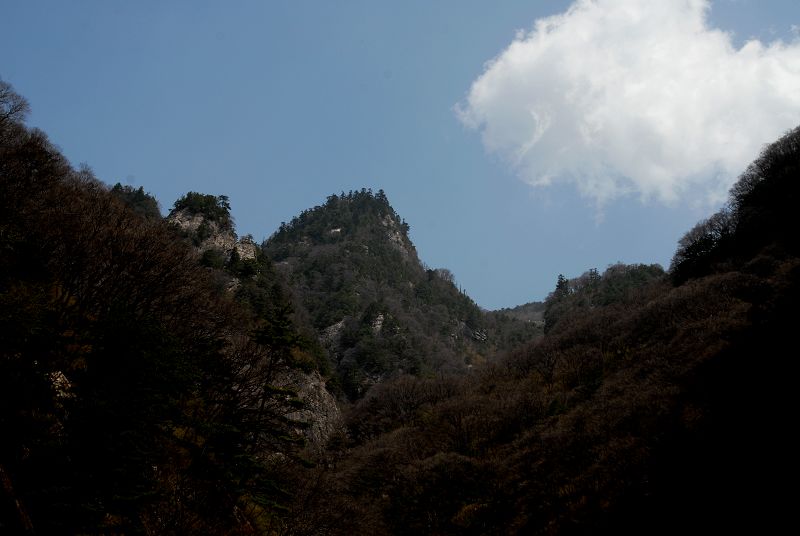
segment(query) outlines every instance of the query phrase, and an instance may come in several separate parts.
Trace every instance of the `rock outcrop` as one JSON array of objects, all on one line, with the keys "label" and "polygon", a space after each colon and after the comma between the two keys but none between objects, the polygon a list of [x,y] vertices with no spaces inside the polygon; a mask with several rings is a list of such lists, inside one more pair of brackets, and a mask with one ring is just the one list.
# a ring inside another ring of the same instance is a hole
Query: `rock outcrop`
[{"label": "rock outcrop", "polygon": [[[238,276],[223,268],[228,265],[235,251],[239,260],[258,262],[258,246],[249,234],[238,239],[231,219],[226,212],[221,218],[219,214],[210,215],[185,208],[175,208],[166,219],[178,228],[195,246],[201,255],[215,251],[222,264],[216,266],[231,279],[226,287],[229,292],[236,292],[242,283]],[[288,417],[308,425],[296,432],[302,433],[313,450],[321,450],[331,435],[343,427],[342,415],[335,397],[328,391],[324,378],[315,370],[311,372],[288,368],[279,374],[276,382],[277,386],[289,388],[297,393],[297,397],[304,402],[304,407]],[[337,329],[341,329],[343,322],[339,322]]]},{"label": "rock outcrop", "polygon": [[192,213],[185,209],[172,211],[167,218],[169,222],[175,225],[183,232],[191,238],[200,252],[213,249],[222,253],[227,261],[235,249],[242,260],[254,259],[256,256],[257,246],[253,241],[252,237],[248,236],[238,239],[232,225],[218,222],[208,218],[202,213]]},{"label": "rock outcrop", "polygon": [[313,450],[322,450],[328,440],[334,433],[343,430],[344,424],[341,412],[335,397],[328,390],[324,378],[316,371],[308,373],[297,370],[292,370],[282,375],[279,380],[281,386],[293,389],[297,394],[298,398],[304,402],[305,406],[298,411],[289,415],[292,419],[308,424],[302,432]]}]

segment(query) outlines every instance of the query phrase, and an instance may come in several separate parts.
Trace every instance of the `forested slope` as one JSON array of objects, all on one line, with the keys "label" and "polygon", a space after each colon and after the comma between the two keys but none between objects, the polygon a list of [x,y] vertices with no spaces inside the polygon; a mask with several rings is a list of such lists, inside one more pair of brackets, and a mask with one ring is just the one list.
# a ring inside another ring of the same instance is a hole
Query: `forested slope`
[{"label": "forested slope", "polygon": [[[668,272],[655,265],[618,265],[559,280],[545,302],[487,314],[459,289],[450,271],[428,269],[418,259],[405,224],[382,193],[365,190],[336,195],[283,226],[262,245],[235,234],[226,197],[190,192],[177,201],[166,220],[143,189],[101,184],[86,167],[75,171],[42,132],[24,126],[27,103],[0,81],[0,532],[14,534],[253,534],[286,535],[427,534],[580,534],[769,533],[790,525],[793,444],[794,332],[800,317],[800,241],[794,212],[800,201],[800,128],[767,147],[735,184],[725,208],[684,235]],[[297,391],[299,375],[331,379],[346,410],[345,426],[327,426],[312,449],[302,449],[317,413]]]},{"label": "forested slope", "polygon": [[24,127],[25,102],[3,83],[0,93],[0,366],[0,532],[40,534],[127,533],[262,533],[282,510],[289,497],[276,473],[293,460],[301,439],[295,430],[301,425],[288,418],[298,405],[292,391],[275,384],[277,374],[291,365],[294,340],[233,301],[199,262],[197,254],[164,221],[133,210],[93,177],[88,169],[74,170],[42,132]]},{"label": "forested slope", "polygon": [[453,274],[447,269],[428,269],[420,261],[408,235],[409,228],[391,206],[383,190],[376,193],[366,189],[328,196],[325,204],[303,212],[291,222],[284,224],[263,245],[264,252],[286,277],[300,307],[309,312],[311,321],[328,351],[335,375],[348,399],[359,399],[373,386],[399,374],[430,376],[437,373],[463,373],[473,366],[483,363],[501,349],[539,335],[537,326],[511,318],[486,314],[464,293],[457,288]]},{"label": "forested slope", "polygon": [[769,532],[791,521],[789,499],[781,485],[795,461],[791,438],[794,337],[800,293],[800,255],[793,209],[799,202],[800,129],[769,146],[733,187],[729,204],[718,214],[689,232],[682,240],[669,274],[654,266],[612,266],[602,275],[593,270],[574,280],[562,278],[544,306],[548,334],[469,376],[426,379],[403,377],[374,389],[349,415],[349,437],[331,446],[329,464],[317,470],[323,485],[302,493],[303,507],[293,509],[295,534],[643,534]]}]

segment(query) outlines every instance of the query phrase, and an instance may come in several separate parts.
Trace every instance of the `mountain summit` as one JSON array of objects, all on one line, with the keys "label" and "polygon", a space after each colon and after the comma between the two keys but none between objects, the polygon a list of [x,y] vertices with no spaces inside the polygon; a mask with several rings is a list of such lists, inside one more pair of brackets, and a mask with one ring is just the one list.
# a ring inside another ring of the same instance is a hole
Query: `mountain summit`
[{"label": "mountain summit", "polygon": [[[453,274],[448,269],[430,269],[421,262],[408,235],[409,226],[392,208],[384,192],[363,189],[328,197],[325,204],[303,212],[279,230],[264,243],[263,249],[287,279],[299,304],[309,312],[311,321],[326,348],[345,394],[352,399],[362,396],[369,387],[391,376],[405,373],[424,376],[439,371],[467,371],[474,363],[484,361],[504,340],[495,318],[481,310],[475,302],[457,288]],[[517,330],[535,329],[523,322],[506,319]]]}]

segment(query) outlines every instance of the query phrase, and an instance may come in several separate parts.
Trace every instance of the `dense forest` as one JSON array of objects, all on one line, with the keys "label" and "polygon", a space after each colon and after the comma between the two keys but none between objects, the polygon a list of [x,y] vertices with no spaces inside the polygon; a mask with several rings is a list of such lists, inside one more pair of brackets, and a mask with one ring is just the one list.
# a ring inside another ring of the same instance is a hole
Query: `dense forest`
[{"label": "dense forest", "polygon": [[[91,533],[210,534],[265,533],[277,512],[285,511],[292,498],[279,474],[293,464],[306,463],[300,455],[303,423],[291,418],[301,403],[280,375],[305,353],[303,340],[279,313],[289,304],[258,308],[234,301],[192,248],[164,219],[152,217],[153,200],[131,189],[106,187],[86,168],[74,170],[42,132],[22,126],[27,104],[5,84],[0,89],[0,352],[0,423],[4,435],[0,447],[0,526],[5,533],[68,534]],[[270,299],[270,285],[253,282]]]},{"label": "dense forest", "polygon": [[269,535],[480,534],[660,534],[741,531],[770,532],[788,520],[792,459],[790,432],[792,337],[800,291],[800,240],[792,209],[800,202],[800,127],[766,148],[733,185],[727,205],[683,236],[668,270],[658,265],[615,265],[571,278],[560,275],[546,301],[493,312],[482,310],[460,290],[450,270],[424,266],[408,236],[408,224],[394,211],[384,191],[341,192],[284,224],[261,244],[236,234],[227,196],[188,192],[162,217],[158,201],[142,188],[101,183],[87,166],[74,169],[43,132],[25,126],[28,103],[0,80],[0,477],[0,534],[264,534]]},{"label": "dense forest", "polygon": [[350,401],[362,397],[371,386],[397,375],[429,376],[436,373],[463,373],[471,367],[485,362],[500,349],[510,348],[513,344],[533,338],[541,332],[535,325],[509,317],[487,314],[456,286],[454,275],[445,268],[431,269],[421,263],[408,236],[409,225],[394,212],[384,192],[364,190],[328,196],[324,205],[305,211],[288,224],[284,224],[263,245],[263,250],[286,278],[300,307],[309,312],[310,321],[328,350],[334,375],[334,385],[340,386]]}]

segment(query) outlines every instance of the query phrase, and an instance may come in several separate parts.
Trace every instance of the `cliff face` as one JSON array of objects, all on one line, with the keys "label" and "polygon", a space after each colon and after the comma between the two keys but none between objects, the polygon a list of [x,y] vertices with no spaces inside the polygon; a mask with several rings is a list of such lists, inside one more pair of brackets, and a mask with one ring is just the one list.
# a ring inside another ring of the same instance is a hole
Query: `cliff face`
[{"label": "cliff face", "polygon": [[188,209],[179,209],[171,212],[167,218],[168,221],[176,226],[193,241],[200,252],[212,249],[223,253],[227,261],[235,250],[242,261],[256,258],[256,245],[250,237],[244,237],[238,240],[232,225],[212,220],[202,213],[193,213]]},{"label": "cliff face", "polygon": [[[215,210],[221,205],[215,196],[201,196],[205,200],[212,199],[205,204],[215,208],[211,212],[188,207],[174,208],[166,219],[193,243],[201,257],[201,262],[216,270],[228,280],[224,287],[243,301],[250,299],[252,287],[258,287],[264,280],[276,275],[271,269],[270,261],[260,254],[260,249],[249,235],[238,239],[234,226],[226,210],[221,213]],[[312,449],[319,450],[323,448],[329,437],[343,426],[342,415],[335,397],[328,391],[325,380],[318,370],[308,366],[297,368],[291,363],[285,363],[284,370],[277,375],[275,386],[292,390],[304,404],[302,408],[287,416],[291,419],[308,424],[304,429],[295,431],[303,434]],[[267,299],[273,302],[280,302],[281,298],[271,294]],[[280,308],[280,303],[272,303],[271,308]],[[260,311],[256,313],[269,316],[269,312]]]},{"label": "cliff face", "polygon": [[312,450],[322,451],[329,438],[334,434],[343,430],[344,426],[342,415],[335,397],[329,392],[325,381],[318,371],[306,372],[295,370],[291,370],[280,376],[279,382],[282,387],[291,388],[304,403],[304,408],[287,416],[292,419],[306,424],[307,428],[302,431]]}]

